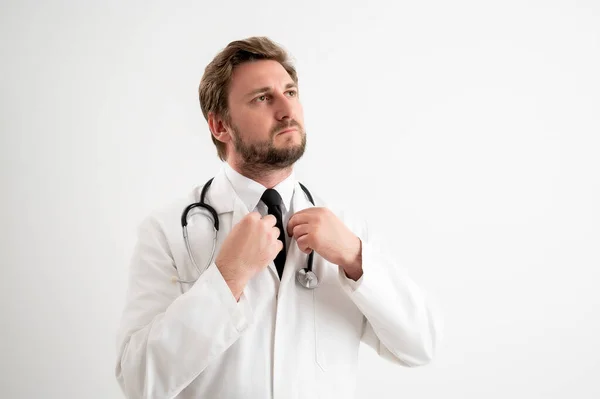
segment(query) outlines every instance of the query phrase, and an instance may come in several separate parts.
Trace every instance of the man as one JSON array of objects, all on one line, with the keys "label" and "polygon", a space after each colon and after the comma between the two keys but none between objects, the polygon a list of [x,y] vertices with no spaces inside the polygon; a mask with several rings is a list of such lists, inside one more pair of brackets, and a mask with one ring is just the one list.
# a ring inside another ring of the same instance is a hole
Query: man
[{"label": "man", "polygon": [[[268,39],[256,37],[230,43],[207,67],[199,87],[200,104],[223,166],[207,190],[205,202],[214,207],[220,223],[213,262],[210,257],[212,232],[207,223],[191,245],[199,268],[208,267],[199,275],[188,254],[181,232],[180,217],[185,206],[199,201],[201,186],[183,199],[149,216],[140,226],[138,243],[132,260],[128,293],[118,338],[117,379],[128,398],[352,398],[357,379],[357,355],[361,340],[374,348],[379,355],[403,366],[418,366],[430,362],[437,342],[436,319],[423,293],[397,264],[377,248],[364,223],[359,223],[339,211],[329,209],[317,195],[314,206],[294,177],[293,165],[304,153],[306,139],[297,75],[284,50]],[[310,252],[319,286],[310,290],[295,281],[297,271],[305,268]],[[174,274],[180,284],[170,281]]]}]

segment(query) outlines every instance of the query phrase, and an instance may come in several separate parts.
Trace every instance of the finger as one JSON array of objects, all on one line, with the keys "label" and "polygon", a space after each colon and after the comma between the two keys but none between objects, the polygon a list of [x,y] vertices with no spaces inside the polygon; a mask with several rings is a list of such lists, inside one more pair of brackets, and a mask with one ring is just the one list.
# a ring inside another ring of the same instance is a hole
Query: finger
[{"label": "finger", "polygon": [[289,219],[288,224],[286,230],[287,234],[291,237],[293,234],[293,230],[295,226],[302,224],[306,224],[308,223],[310,219],[310,215],[306,212],[304,212],[305,210],[296,213]]},{"label": "finger", "polygon": [[262,217],[262,219],[267,226],[270,227],[275,226],[277,222],[277,220],[275,216],[270,214],[266,214],[266,215]]},{"label": "finger", "polygon": [[280,231],[278,227],[274,226],[269,230],[273,239],[278,240],[280,233]]},{"label": "finger", "polygon": [[297,225],[293,228],[292,233],[293,237],[297,239],[310,232],[311,228],[311,224],[300,224],[298,225]]},{"label": "finger", "polygon": [[283,249],[283,244],[280,240],[276,240],[276,242],[275,246],[276,250],[275,252],[274,259]]},{"label": "finger", "polygon": [[298,246],[301,251],[308,254],[312,251],[312,249],[309,244],[310,235],[306,234],[296,240]]}]

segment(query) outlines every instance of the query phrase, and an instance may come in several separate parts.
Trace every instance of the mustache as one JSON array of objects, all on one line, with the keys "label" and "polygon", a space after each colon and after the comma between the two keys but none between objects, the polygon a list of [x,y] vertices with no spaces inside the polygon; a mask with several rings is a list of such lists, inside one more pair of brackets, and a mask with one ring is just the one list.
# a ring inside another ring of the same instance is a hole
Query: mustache
[{"label": "mustache", "polygon": [[273,136],[279,132],[285,129],[291,128],[292,127],[296,127],[300,130],[302,130],[302,126],[296,121],[292,119],[286,122],[279,123],[273,128],[271,132],[271,136]]}]

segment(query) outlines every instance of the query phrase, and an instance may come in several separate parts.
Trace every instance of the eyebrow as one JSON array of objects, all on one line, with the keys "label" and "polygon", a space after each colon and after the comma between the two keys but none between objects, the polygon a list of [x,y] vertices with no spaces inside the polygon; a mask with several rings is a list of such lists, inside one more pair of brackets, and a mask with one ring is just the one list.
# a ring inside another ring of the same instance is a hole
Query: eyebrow
[{"label": "eyebrow", "polygon": [[[264,87],[253,90],[246,95],[247,99],[249,97],[253,97],[261,93],[269,92],[272,89],[269,87]],[[286,84],[285,89],[287,90],[291,88],[296,88],[297,90],[297,84],[295,83],[290,83]]]}]

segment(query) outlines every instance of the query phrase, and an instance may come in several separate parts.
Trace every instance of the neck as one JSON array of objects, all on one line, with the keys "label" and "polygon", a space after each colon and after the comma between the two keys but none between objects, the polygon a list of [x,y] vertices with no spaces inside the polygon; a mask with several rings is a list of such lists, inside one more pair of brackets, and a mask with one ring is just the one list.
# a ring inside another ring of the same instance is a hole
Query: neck
[{"label": "neck", "polygon": [[235,162],[227,161],[230,166],[236,171],[242,175],[259,183],[267,188],[273,188],[292,174],[293,169],[293,165],[285,168],[269,170],[263,168],[243,167]]}]

